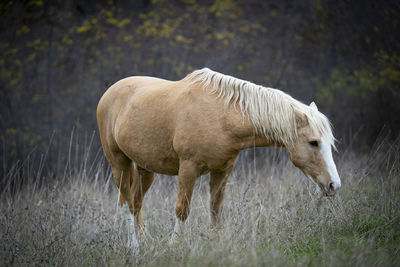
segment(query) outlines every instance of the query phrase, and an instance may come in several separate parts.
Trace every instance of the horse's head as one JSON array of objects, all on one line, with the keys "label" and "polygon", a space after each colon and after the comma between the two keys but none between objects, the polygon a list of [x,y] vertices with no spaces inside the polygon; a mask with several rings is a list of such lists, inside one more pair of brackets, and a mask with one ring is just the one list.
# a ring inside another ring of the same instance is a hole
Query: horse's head
[{"label": "horse's head", "polygon": [[[317,124],[322,123],[326,125],[320,127],[326,130],[317,131],[311,126],[310,117],[300,110],[294,107],[294,111],[296,119],[297,135],[292,146],[288,146],[287,149],[289,156],[294,165],[299,168],[302,172],[319,186],[327,196],[333,196],[340,187],[341,185],[341,181],[337,171],[336,166],[333,160],[332,154],[333,136],[327,119],[323,115],[318,117],[321,119],[311,123]],[[315,114],[319,111],[313,101],[310,106]]]}]

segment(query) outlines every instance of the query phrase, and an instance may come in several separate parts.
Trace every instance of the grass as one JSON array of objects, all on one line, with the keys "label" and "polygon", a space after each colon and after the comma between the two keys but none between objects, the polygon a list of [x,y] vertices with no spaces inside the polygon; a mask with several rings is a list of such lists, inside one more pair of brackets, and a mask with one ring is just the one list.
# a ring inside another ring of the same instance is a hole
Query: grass
[{"label": "grass", "polygon": [[119,212],[117,203],[118,193],[105,162],[97,159],[90,162],[85,154],[73,160],[69,159],[60,173],[45,177],[42,171],[46,162],[36,171],[26,163],[17,164],[5,175],[0,194],[0,266],[38,265],[86,265],[115,266],[126,265],[171,266],[181,265],[270,266],[400,266],[400,143],[398,139],[395,143],[379,142],[368,155],[358,155],[347,149],[335,155],[339,173],[342,179],[342,188],[333,199],[321,198],[315,191],[315,187],[292,165],[283,151],[278,149],[258,149],[256,161],[252,160],[254,150],[244,151],[228,183],[222,216],[223,222],[220,231],[211,231],[209,216],[208,176],[201,177],[197,181],[190,215],[179,243],[173,246],[167,245],[175,220],[174,211],[177,177],[157,176],[144,201],[143,214],[148,233],[142,244],[139,256],[133,257],[126,245],[127,239],[124,221]]}]

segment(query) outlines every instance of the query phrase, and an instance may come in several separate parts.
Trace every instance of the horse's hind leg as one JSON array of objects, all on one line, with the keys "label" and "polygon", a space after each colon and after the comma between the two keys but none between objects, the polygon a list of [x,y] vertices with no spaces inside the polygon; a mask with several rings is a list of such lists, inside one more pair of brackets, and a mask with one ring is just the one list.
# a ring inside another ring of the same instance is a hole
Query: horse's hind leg
[{"label": "horse's hind leg", "polygon": [[134,209],[134,214],[137,219],[138,226],[142,230],[144,230],[144,226],[141,214],[141,210],[143,199],[146,193],[150,187],[154,179],[154,173],[150,172],[145,169],[140,167],[133,163],[132,170],[132,180],[131,189],[133,197]]},{"label": "horse's hind leg", "polygon": [[139,246],[139,242],[137,236],[137,227],[136,220],[134,215],[134,204],[133,197],[131,192],[132,176],[131,174],[132,170],[132,161],[121,152],[114,152],[111,158],[109,155],[107,158],[112,168],[116,185],[119,188],[120,194],[119,200],[122,207],[122,210],[127,221],[128,235],[128,247],[136,250]]},{"label": "horse's hind leg", "polygon": [[132,183],[131,178],[131,169],[132,161],[128,158],[121,152],[114,155],[112,160],[109,160],[113,173],[115,182],[120,192],[119,200],[122,207],[126,203],[133,215],[134,208],[132,195],[130,189]]}]

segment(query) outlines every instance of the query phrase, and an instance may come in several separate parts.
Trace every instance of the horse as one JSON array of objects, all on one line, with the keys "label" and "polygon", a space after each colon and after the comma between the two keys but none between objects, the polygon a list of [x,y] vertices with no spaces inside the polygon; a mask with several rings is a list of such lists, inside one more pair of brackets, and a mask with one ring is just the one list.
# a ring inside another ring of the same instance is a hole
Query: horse
[{"label": "horse", "polygon": [[97,109],[97,119],[102,147],[106,158],[111,166],[116,185],[120,191],[119,201],[130,225],[128,239],[129,246],[139,246],[136,237],[138,229],[144,229],[141,213],[143,199],[154,179],[154,173],[170,175],[178,175],[178,191],[175,210],[176,220],[171,239],[173,241],[182,234],[182,225],[189,215],[192,195],[196,179],[203,174],[209,173],[211,226],[218,227],[220,220],[220,212],[226,184],[240,151],[252,147],[277,146],[286,148],[290,160],[328,196],[333,196],[342,185],[332,155],[332,148],[336,149],[330,121],[318,109],[314,102],[306,105],[279,90],[262,86],[205,68],[195,71],[178,81],[171,81],[153,77],[141,76],[134,76],[123,79],[112,85],[100,99]]}]

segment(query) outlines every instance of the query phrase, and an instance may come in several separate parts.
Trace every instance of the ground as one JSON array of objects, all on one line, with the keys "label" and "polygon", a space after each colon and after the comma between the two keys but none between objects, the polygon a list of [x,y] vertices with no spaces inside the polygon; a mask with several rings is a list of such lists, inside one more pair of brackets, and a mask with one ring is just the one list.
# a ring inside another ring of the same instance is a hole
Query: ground
[{"label": "ground", "polygon": [[126,245],[127,239],[124,221],[118,210],[118,193],[104,161],[99,161],[92,165],[82,161],[79,166],[66,167],[66,171],[51,178],[33,179],[28,172],[21,176],[15,169],[7,174],[8,181],[1,190],[0,201],[0,265],[8,266],[33,265],[99,265],[103,266],[137,265],[156,266],[197,265],[218,266],[222,265],[251,266],[400,266],[400,260],[400,190],[399,145],[382,142],[374,147],[369,154],[356,154],[351,148],[341,149],[335,154],[338,170],[342,180],[342,188],[334,198],[321,198],[314,186],[305,176],[290,163],[283,149],[258,149],[255,162],[253,150],[243,151],[227,186],[221,228],[217,231],[210,230],[208,184],[209,176],[200,177],[196,184],[191,213],[179,242],[171,246],[168,242],[175,223],[176,177],[157,176],[144,201],[143,216],[147,231],[138,254],[134,256]]}]

